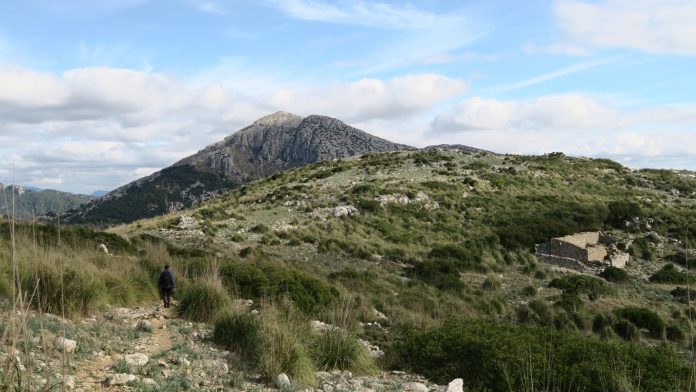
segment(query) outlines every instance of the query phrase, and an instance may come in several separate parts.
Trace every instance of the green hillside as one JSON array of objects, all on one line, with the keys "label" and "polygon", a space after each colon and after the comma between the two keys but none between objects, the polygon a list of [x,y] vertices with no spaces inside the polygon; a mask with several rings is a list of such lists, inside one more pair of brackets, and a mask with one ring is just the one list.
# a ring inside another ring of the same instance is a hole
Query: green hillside
[{"label": "green hillside", "polygon": [[[418,373],[441,385],[460,377],[468,391],[684,391],[692,387],[690,308],[687,286],[694,278],[684,267],[694,268],[692,247],[696,244],[696,181],[693,173],[656,170],[633,171],[611,161],[570,158],[558,153],[534,158],[453,151],[422,151],[379,154],[307,165],[242,187],[191,211],[136,222],[102,233],[74,227],[59,228],[52,226],[18,226],[19,279],[27,292],[39,291],[33,306],[51,313],[63,311],[76,318],[112,305],[133,305],[154,296],[154,279],[163,263],[169,263],[178,279],[177,310],[183,318],[215,325],[209,338],[241,360],[242,374],[257,374],[270,385],[281,372],[302,385],[317,386],[316,371],[347,370],[355,374],[374,374],[380,368]],[[597,229],[620,239],[631,256],[627,269],[609,268],[597,276],[561,269],[536,259],[534,245],[556,236]],[[3,282],[11,282],[10,226],[0,226]],[[61,283],[70,287],[63,302],[55,294]],[[95,248],[104,242],[115,256],[105,256]],[[9,283],[0,288],[7,295],[12,291]],[[357,339],[368,342],[369,351]]]},{"label": "green hillside", "polygon": [[[669,371],[670,380],[635,380],[649,375],[645,366],[654,361],[672,369],[688,349],[689,323],[683,285],[691,277],[682,269],[694,255],[685,249],[696,245],[696,180],[693,173],[661,170],[631,170],[609,160],[570,158],[558,153],[532,157],[436,150],[368,155],[360,158],[324,162],[285,172],[246,186],[180,216],[166,216],[112,229],[129,237],[151,236],[214,254],[224,293],[254,300],[289,298],[300,312],[325,320],[349,297],[353,316],[363,322],[380,322],[380,328],[360,327],[356,333],[386,350],[385,366],[417,371],[440,382],[466,374],[480,374],[483,380],[465,381],[472,389],[523,390],[523,371],[533,369],[538,381],[554,379],[548,390],[575,390],[617,390],[619,384],[631,390],[680,390],[683,375]],[[534,245],[559,236],[597,229],[621,239],[632,259],[625,271],[613,268],[596,277],[559,269],[536,260]],[[506,348],[530,355],[528,363],[513,365],[513,357],[506,354]],[[472,345],[486,358],[463,358],[459,353]],[[506,371],[513,373],[504,383],[484,380]],[[543,371],[552,356],[558,369]],[[619,366],[609,358],[618,356],[626,362]],[[478,339],[477,327],[491,332]],[[580,355],[586,363],[571,370]],[[604,384],[591,384],[594,377],[601,377]],[[663,346],[658,353],[644,347]],[[212,312],[198,317],[217,318]]]},{"label": "green hillside", "polygon": [[12,195],[14,192],[14,213],[16,218],[24,220],[28,220],[47,215],[59,215],[69,210],[77,207],[90,201],[92,197],[85,195],[73,194],[49,189],[43,190],[23,189],[19,192],[10,186],[5,187],[0,184],[0,215],[4,216],[8,216],[12,215]]}]

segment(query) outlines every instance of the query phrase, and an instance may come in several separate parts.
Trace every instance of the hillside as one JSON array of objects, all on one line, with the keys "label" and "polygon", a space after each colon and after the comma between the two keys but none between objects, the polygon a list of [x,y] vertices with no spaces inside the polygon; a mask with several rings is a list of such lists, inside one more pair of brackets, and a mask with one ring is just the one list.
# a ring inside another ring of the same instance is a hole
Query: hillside
[{"label": "hillside", "polygon": [[[5,311],[3,317],[32,319],[24,333],[7,321],[3,352],[23,348],[13,361],[32,366],[6,368],[3,380],[37,380],[67,376],[80,385],[121,378],[138,389],[179,391],[222,387],[232,390],[262,389],[336,391],[377,389],[435,391],[452,382],[452,391],[528,391],[530,383],[546,391],[688,391],[693,330],[686,282],[692,283],[696,240],[696,176],[687,171],[631,170],[609,160],[570,158],[558,153],[541,156],[508,156],[447,148],[374,154],[301,166],[248,184],[193,209],[97,232],[78,227],[20,225],[15,229],[19,278],[12,279],[9,224],[0,223],[0,293],[9,297],[13,281],[20,282],[32,312]],[[626,268],[602,268],[601,273],[581,273],[544,262],[533,253],[535,245],[566,234],[600,231],[630,255]],[[164,263],[170,264],[178,280],[176,315],[166,315],[153,307],[156,277]],[[136,320],[153,318],[151,326],[161,328],[160,316],[173,317],[164,331],[138,330]],[[54,335],[77,340],[75,353],[63,356]],[[73,320],[61,331],[51,317],[40,313],[63,314]],[[126,363],[126,354],[144,354],[150,358],[144,366]],[[37,361],[31,347],[41,347],[43,360]],[[97,250],[104,242],[112,256]]]},{"label": "hillside", "polygon": [[[633,385],[634,390],[683,390],[682,377],[669,371],[670,381],[661,378],[643,366],[677,356],[689,358],[689,310],[684,283],[694,278],[683,267],[692,265],[696,240],[696,176],[691,171],[633,170],[604,159],[570,158],[558,153],[541,156],[508,156],[477,152],[432,149],[428,151],[376,154],[336,161],[327,161],[283,172],[250,184],[192,210],[115,228],[111,231],[133,238],[160,238],[188,249],[204,249],[219,260],[218,268],[225,290],[247,299],[289,296],[298,308],[325,321],[334,319],[325,309],[340,306],[339,297],[349,296],[361,326],[358,331],[360,337],[386,349],[386,366],[417,372],[439,383],[461,376],[470,389],[508,390],[508,382],[523,390],[522,366],[530,366],[559,385],[548,390],[563,390],[579,381],[585,390],[619,390],[618,385]],[[534,246],[559,236],[597,230],[613,237],[630,256],[626,269],[610,268],[595,277],[542,262],[534,255]],[[668,342],[665,353],[633,352],[660,342]],[[557,371],[544,375],[544,356],[555,356]],[[461,355],[465,345],[479,345],[486,355]],[[634,364],[619,370],[609,357]],[[513,379],[501,380],[498,373],[511,370]],[[531,355],[531,363],[519,364],[518,357]],[[525,355],[529,343],[541,351]],[[578,366],[577,355],[593,359]],[[632,378],[643,371],[640,388]],[[602,384],[592,384],[595,376],[603,379]],[[572,364],[572,373],[562,373]]]},{"label": "hillside", "polygon": [[215,197],[224,191],[236,188],[250,181],[309,163],[370,153],[402,150],[410,147],[389,142],[347,125],[337,119],[316,115],[303,118],[286,112],[278,112],[260,119],[219,142],[211,145],[167,168],[123,186],[88,204],[66,214],[63,220],[70,223],[86,223],[104,225],[128,222],[190,207]]},{"label": "hillside", "polygon": [[85,195],[74,194],[48,189],[42,190],[17,186],[6,186],[0,183],[0,215],[4,216],[8,216],[12,214],[12,195],[14,192],[15,214],[16,218],[25,220],[50,215],[60,215],[71,209],[75,208],[90,201],[92,197]]}]

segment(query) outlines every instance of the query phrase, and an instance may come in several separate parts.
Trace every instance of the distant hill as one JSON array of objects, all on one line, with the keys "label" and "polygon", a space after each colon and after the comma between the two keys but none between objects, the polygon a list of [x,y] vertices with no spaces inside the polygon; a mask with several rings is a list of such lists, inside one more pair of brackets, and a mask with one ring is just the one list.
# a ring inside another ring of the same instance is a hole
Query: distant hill
[{"label": "distant hill", "polygon": [[314,115],[305,118],[285,112],[277,112],[258,120],[221,141],[211,145],[167,168],[123,186],[68,213],[64,218],[66,222],[110,225],[129,222],[139,219],[157,216],[173,210],[180,210],[213,198],[225,191],[236,188],[251,181],[309,163],[370,153],[409,150],[414,148],[382,139],[350,126],[334,118]]},{"label": "distant hill", "polygon": [[101,197],[109,193],[109,191],[101,190],[97,190],[93,192],[89,195],[96,198]]},{"label": "distant hill", "polygon": [[85,195],[74,194],[50,189],[41,190],[37,188],[14,185],[4,185],[0,183],[0,215],[8,216],[12,216],[12,196],[14,192],[14,214],[17,219],[30,219],[34,217],[41,217],[49,215],[59,215],[90,201],[92,197]]}]

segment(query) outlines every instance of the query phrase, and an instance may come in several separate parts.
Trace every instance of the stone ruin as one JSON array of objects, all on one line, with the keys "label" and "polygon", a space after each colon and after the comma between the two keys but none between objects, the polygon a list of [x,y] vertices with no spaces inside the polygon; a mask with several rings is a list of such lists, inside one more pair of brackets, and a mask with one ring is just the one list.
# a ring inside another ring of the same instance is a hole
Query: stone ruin
[{"label": "stone ruin", "polygon": [[587,272],[598,272],[609,266],[624,268],[629,260],[629,255],[618,248],[619,239],[599,232],[584,232],[552,239],[547,243],[535,245],[536,254],[541,261],[561,267]]}]

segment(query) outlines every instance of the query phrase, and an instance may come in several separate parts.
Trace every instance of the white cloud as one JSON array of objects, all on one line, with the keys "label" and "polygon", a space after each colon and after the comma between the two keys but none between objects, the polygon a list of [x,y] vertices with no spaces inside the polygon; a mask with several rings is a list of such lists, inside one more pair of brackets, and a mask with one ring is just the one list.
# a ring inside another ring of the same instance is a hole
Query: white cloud
[{"label": "white cloud", "polygon": [[443,110],[431,124],[430,144],[440,142],[461,143],[500,152],[534,154],[556,151],[562,151],[572,155],[609,157],[633,166],[648,167],[679,167],[696,169],[696,143],[692,142],[696,132],[696,103],[633,109],[616,108],[595,99],[579,94],[545,96],[525,101],[504,101],[492,99],[470,98]]},{"label": "white cloud", "polygon": [[493,99],[471,98],[450,107],[438,115],[433,122],[433,128],[442,131],[455,131],[522,129],[555,129],[559,130],[576,129],[584,129],[600,127],[615,128],[620,121],[618,114],[614,109],[605,106],[593,99],[577,94],[544,96],[530,101],[502,101]]},{"label": "white cloud", "polygon": [[[286,110],[304,114],[322,114],[337,117],[349,122],[394,121],[422,113],[465,90],[466,85],[463,81],[434,74],[408,75],[385,80],[363,79],[352,82],[338,82],[310,87],[289,86],[281,90],[259,90],[256,95],[242,94],[216,83],[197,83],[192,86],[170,75],[124,69],[100,67],[74,69],[60,74],[45,73],[17,67],[0,67],[0,163],[0,169],[11,169],[11,162],[17,162],[18,182],[38,184],[46,178],[59,178],[63,189],[89,193],[95,189],[111,189],[171,164],[228,135],[264,115],[276,110]],[[245,86],[244,91],[255,91],[251,86]]]},{"label": "white cloud", "polygon": [[556,0],[553,9],[557,24],[564,34],[567,42],[555,47],[628,48],[650,53],[663,54],[696,55],[696,6],[692,0],[602,0],[598,1],[578,0]]},{"label": "white cloud", "polygon": [[334,83],[328,87],[324,86],[302,89],[286,89],[275,92],[269,99],[273,106],[305,114],[318,114],[327,113],[349,121],[366,121],[372,119],[387,119],[413,115],[428,109],[465,91],[467,86],[464,81],[435,74],[419,74],[392,78],[385,81],[377,79],[363,79],[348,83]]},{"label": "white cloud", "polygon": [[367,26],[380,28],[401,29],[426,29],[439,25],[446,21],[449,25],[453,18],[420,10],[409,5],[398,7],[386,3],[359,1],[354,0],[335,3],[317,0],[271,0],[268,4],[295,18],[305,20]]}]

